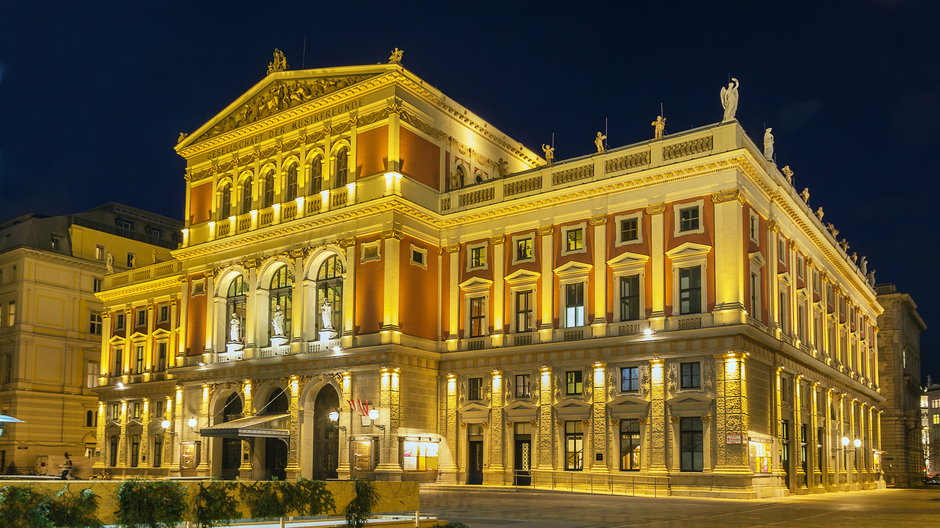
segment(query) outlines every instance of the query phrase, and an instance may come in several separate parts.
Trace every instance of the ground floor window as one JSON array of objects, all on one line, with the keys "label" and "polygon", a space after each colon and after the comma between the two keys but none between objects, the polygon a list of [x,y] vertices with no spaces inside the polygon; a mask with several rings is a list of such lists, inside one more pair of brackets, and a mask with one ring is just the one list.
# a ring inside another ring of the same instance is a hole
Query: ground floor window
[{"label": "ground floor window", "polygon": [[751,468],[754,473],[770,473],[772,469],[771,456],[772,451],[771,444],[766,442],[752,440],[748,442],[749,448],[749,456]]},{"label": "ground floor window", "polygon": [[162,463],[163,445],[164,440],[162,434],[158,434],[154,436],[153,445],[153,452],[151,458],[152,463],[152,467],[161,467]]},{"label": "ground floor window", "polygon": [[112,435],[109,439],[109,466],[113,467],[117,467],[118,449],[118,436]]},{"label": "ground floor window", "polygon": [[581,421],[565,421],[565,470],[574,471],[579,471],[583,469],[583,427]]},{"label": "ground floor window", "polygon": [[414,441],[406,440],[402,442],[402,452],[403,470],[421,471],[438,469],[438,443],[425,441]]},{"label": "ground floor window", "polygon": [[680,471],[703,471],[703,425],[700,417],[682,417],[680,420],[680,452],[681,456],[680,465]]},{"label": "ground floor window", "polygon": [[641,441],[639,419],[626,419],[620,421],[620,425],[621,471],[636,471],[640,470],[640,463]]}]

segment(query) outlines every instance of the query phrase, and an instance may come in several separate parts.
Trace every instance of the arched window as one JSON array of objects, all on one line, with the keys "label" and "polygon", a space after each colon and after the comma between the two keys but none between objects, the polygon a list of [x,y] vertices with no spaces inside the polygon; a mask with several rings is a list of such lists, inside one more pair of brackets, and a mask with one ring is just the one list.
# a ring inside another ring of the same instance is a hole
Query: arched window
[{"label": "arched window", "polygon": [[274,202],[274,177],[275,173],[273,169],[265,174],[263,181],[263,197],[262,208],[266,208],[272,206]]},{"label": "arched window", "polygon": [[346,185],[348,176],[348,148],[342,147],[336,154],[335,171],[333,188],[339,188]]},{"label": "arched window", "polygon": [[[227,332],[226,341],[232,343],[242,343],[243,341],[246,322],[246,305],[248,286],[242,275],[238,275],[232,281],[229,286],[226,297],[226,310]],[[232,320],[233,316],[238,321],[237,330],[237,335],[234,335]]]},{"label": "arched window", "polygon": [[463,187],[465,180],[465,171],[462,165],[458,165],[455,170],[455,172],[452,183],[451,189],[459,189]]},{"label": "arched window", "polygon": [[286,201],[294,200],[297,196],[298,185],[297,178],[297,165],[295,164],[288,168],[286,186]]},{"label": "arched window", "polygon": [[332,330],[338,334],[342,332],[343,267],[342,263],[337,255],[332,255],[323,262],[318,269],[316,282],[317,300],[317,309],[321,314],[317,319],[317,332]]},{"label": "arched window", "polygon": [[242,185],[241,214],[248,213],[252,208],[252,181],[251,177],[247,177]]},{"label": "arched window", "polygon": [[322,160],[320,156],[316,156],[312,161],[310,165],[310,183],[308,195],[318,194],[322,189]]},{"label": "arched window", "polygon": [[272,324],[271,331],[272,336],[277,334],[277,328],[274,323],[277,312],[280,311],[283,318],[281,325],[281,335],[287,337],[291,335],[292,293],[293,288],[294,278],[287,266],[283,266],[274,273],[270,283],[269,294],[269,312]]},{"label": "arched window", "polygon": [[219,219],[225,219],[231,216],[231,185],[226,184],[221,191],[219,209]]}]

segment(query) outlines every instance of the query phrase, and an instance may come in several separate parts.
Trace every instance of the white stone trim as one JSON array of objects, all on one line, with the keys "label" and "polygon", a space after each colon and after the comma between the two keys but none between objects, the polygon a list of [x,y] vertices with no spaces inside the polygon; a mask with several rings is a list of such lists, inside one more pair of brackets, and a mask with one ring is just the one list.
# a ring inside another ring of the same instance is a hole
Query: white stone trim
[{"label": "white stone trim", "polygon": [[[704,200],[698,200],[696,201],[673,205],[674,221],[674,237],[679,237],[692,234],[704,233]],[[693,230],[681,231],[680,228],[680,211],[697,206],[699,217],[698,228]]]},{"label": "white stone trim", "polygon": [[[619,247],[628,245],[639,244],[643,243],[643,210],[634,213],[615,216],[614,220],[615,238],[615,247]],[[621,221],[635,219],[637,222],[637,239],[627,241],[621,240]]]},{"label": "white stone trim", "polygon": [[[522,263],[528,263],[535,262],[536,251],[536,234],[533,232],[525,234],[512,236],[511,240],[512,244],[511,248],[512,256],[511,263],[514,265]],[[517,241],[530,239],[532,243],[532,257],[525,259],[517,259]]]},{"label": "white stone trim", "polygon": [[[587,222],[580,222],[582,223],[569,225],[561,227],[561,256],[585,253],[587,252]],[[581,248],[572,250],[568,250],[567,239],[568,233],[577,230],[581,230],[582,234],[582,241]]]}]

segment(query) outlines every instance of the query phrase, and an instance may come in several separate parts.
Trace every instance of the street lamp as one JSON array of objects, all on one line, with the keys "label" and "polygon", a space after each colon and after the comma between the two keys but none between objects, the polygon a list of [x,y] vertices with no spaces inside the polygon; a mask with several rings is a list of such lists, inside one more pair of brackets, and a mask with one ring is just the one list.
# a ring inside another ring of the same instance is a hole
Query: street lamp
[{"label": "street lamp", "polygon": [[170,420],[165,419],[163,420],[162,420],[160,425],[164,430],[169,428],[171,425],[171,424]]},{"label": "street lamp", "polygon": [[188,419],[187,423],[190,428],[195,428],[197,424],[197,419],[194,417],[192,417]]}]

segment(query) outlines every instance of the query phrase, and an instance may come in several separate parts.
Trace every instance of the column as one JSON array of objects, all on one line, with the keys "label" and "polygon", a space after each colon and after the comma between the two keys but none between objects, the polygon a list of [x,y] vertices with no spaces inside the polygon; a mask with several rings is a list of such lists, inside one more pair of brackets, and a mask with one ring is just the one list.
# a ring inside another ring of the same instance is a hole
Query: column
[{"label": "column", "polygon": [[589,222],[594,227],[593,238],[593,270],[594,292],[593,317],[592,325],[594,337],[605,337],[607,333],[607,243],[606,226],[608,218],[605,214],[592,217]]},{"label": "column", "polygon": [[[540,370],[539,397],[538,444],[538,458],[536,468],[536,474],[545,473],[549,474],[554,471],[553,454],[553,413],[552,368],[544,365]],[[551,478],[547,474],[545,478]]]},{"label": "column", "polygon": [[[216,314],[215,305],[213,301],[215,297],[214,286],[216,272],[211,270],[206,273],[206,291],[206,316],[205,337],[203,361],[209,363],[214,359],[210,356],[214,349],[213,342],[216,332]],[[223,321],[227,320],[223,317]]]},{"label": "column", "polygon": [[355,238],[349,238],[341,241],[341,245],[346,251],[345,257],[346,259],[345,276],[343,284],[343,298],[342,347],[349,348],[353,347],[354,327],[355,288],[356,286],[356,270],[358,262]]},{"label": "column", "polygon": [[649,415],[647,427],[647,437],[649,468],[650,473],[663,473],[667,472],[666,459],[666,444],[667,428],[665,394],[664,363],[662,359],[655,358],[650,360],[650,392]]},{"label": "column", "polygon": [[387,171],[396,172],[400,171],[400,122],[399,113],[402,109],[400,103],[402,102],[396,98],[390,98],[388,101],[389,114],[388,115],[388,123],[387,156],[388,162]]},{"label": "column", "polygon": [[440,472],[440,481],[444,483],[457,484],[457,474],[458,470],[457,461],[458,453],[457,449],[458,441],[457,409],[458,405],[457,394],[457,375],[451,372],[446,375],[444,383],[444,391],[445,397],[443,402],[444,406],[442,410],[443,420],[441,433],[444,437],[447,449],[441,461]]},{"label": "column", "polygon": [[174,435],[172,443],[173,451],[168,459],[171,474],[180,475],[180,451],[179,447],[182,440],[182,434],[185,430],[183,427],[184,414],[183,409],[183,386],[177,385],[175,389],[175,397],[173,400],[171,424],[170,434]]},{"label": "column", "polygon": [[775,457],[773,460],[773,472],[780,480],[781,484],[785,483],[785,475],[790,470],[777,461],[782,461],[784,447],[782,422],[783,418],[782,397],[781,399],[783,385],[782,372],[782,366],[775,366],[773,385],[774,389],[771,395],[773,402],[774,420],[772,424],[772,429],[776,438],[775,443]]},{"label": "column", "polygon": [[142,403],[142,412],[141,419],[142,429],[139,450],[139,460],[138,465],[143,468],[148,467],[152,467],[152,460],[148,460],[150,436],[150,426],[151,422],[150,409],[150,402],[149,398],[143,398]]},{"label": "column", "polygon": [[[239,480],[251,480],[253,471],[252,458],[252,442],[246,438],[241,441],[241,460],[238,470]],[[252,396],[252,382],[249,378],[242,382],[243,414],[246,417],[254,415],[253,401]]]},{"label": "column", "polygon": [[400,301],[400,283],[399,279],[400,247],[403,234],[400,230],[394,228],[383,231],[381,235],[383,240],[384,292],[383,306],[384,314],[381,336],[382,343],[400,343],[399,309]]},{"label": "column", "polygon": [[490,243],[493,249],[493,338],[492,347],[501,346],[505,338],[504,332],[505,294],[505,287],[504,280],[505,268],[504,245],[505,235],[499,235],[490,238]]},{"label": "column", "polygon": [[834,459],[833,454],[837,446],[833,444],[832,438],[834,433],[832,419],[833,391],[831,388],[826,390],[825,397],[824,431],[823,446],[823,451],[827,459],[825,481],[825,486],[827,491],[836,491],[838,483],[836,469],[838,461]]},{"label": "column", "polygon": [[[209,403],[213,389],[209,384],[203,384],[202,388],[197,426],[193,432],[195,438],[199,438],[198,429],[201,426],[208,426],[210,418]],[[205,440],[199,440],[199,454],[200,458],[199,463],[196,469],[202,475],[208,475],[209,467],[209,442]]]},{"label": "column", "polygon": [[779,258],[777,254],[777,248],[778,228],[775,220],[771,219],[768,223],[767,241],[766,245],[767,259],[768,264],[767,269],[767,282],[768,288],[770,316],[768,319],[771,329],[776,337],[780,337],[779,289],[778,274],[778,266]]},{"label": "column", "polygon": [[[168,341],[167,360],[167,365],[169,369],[178,365],[176,359],[177,355],[172,352],[174,349],[178,350],[182,341],[180,338],[180,333],[185,321],[181,321],[178,317],[180,309],[181,300],[178,297],[170,302],[170,319],[171,335]],[[174,328],[177,332],[172,332]]]},{"label": "column", "polygon": [[[665,203],[647,206],[646,213],[650,217],[651,227],[650,243],[651,259],[651,313],[649,321],[651,330],[663,330],[665,326],[665,298],[666,294],[665,287],[665,248],[664,219]],[[651,422],[650,427],[660,427]]]},{"label": "column", "polygon": [[101,377],[110,372],[112,376],[117,374],[112,371],[112,366],[113,358],[112,358],[110,342],[112,329],[111,311],[104,311],[101,313],[102,319],[102,334],[100,359],[101,365]]},{"label": "column", "polygon": [[595,473],[609,473],[608,431],[606,363],[598,361],[593,364],[591,424],[591,431],[592,453],[584,454],[592,456],[590,472]]},{"label": "column", "polygon": [[349,457],[350,449],[349,437],[352,432],[352,423],[353,417],[348,405],[343,404],[352,399],[351,372],[345,370],[342,374],[340,401],[340,421],[338,445],[339,447],[337,471],[337,475],[338,479],[345,480],[349,479],[351,470]]},{"label": "column", "polygon": [[400,422],[400,399],[399,390],[400,368],[388,366],[380,368],[380,414],[380,420],[385,422],[384,427],[380,427],[383,431],[381,442],[380,460],[375,472],[375,480],[396,481],[401,479],[401,467],[398,461],[398,429]]},{"label": "column", "polygon": [[454,351],[458,350],[459,326],[460,319],[459,302],[459,254],[460,244],[452,244],[444,247],[449,256],[448,298],[448,324],[447,351]]},{"label": "column", "polygon": [[825,448],[819,448],[819,417],[818,419],[819,399],[818,392],[819,386],[819,382],[813,382],[811,388],[812,392],[811,397],[809,424],[811,431],[807,440],[808,446],[809,467],[811,468],[811,475],[808,475],[808,486],[817,491],[823,491],[822,474],[822,462],[819,458],[818,454],[820,450]]},{"label": "column", "polygon": [[299,434],[300,412],[299,401],[300,393],[299,380],[296,375],[292,375],[289,380],[289,437],[287,459],[287,464],[285,470],[287,479],[295,479],[300,476],[299,455],[299,445],[300,439]]},{"label": "column", "polygon": [[717,447],[717,458],[714,471],[718,473],[749,473],[747,434],[749,426],[749,411],[745,373],[745,354],[732,351],[725,354],[715,355],[716,391],[715,410],[716,408],[715,433],[714,437]]},{"label": "column", "polygon": [[505,424],[503,407],[504,393],[503,372],[494,369],[491,374],[491,399],[489,437],[488,445],[489,449],[488,464],[484,472],[484,484],[489,485],[505,485],[504,463],[505,453],[504,445],[505,431]]},{"label": "column", "polygon": [[174,399],[171,397],[166,397],[165,402],[165,418],[169,423],[169,427],[163,429],[161,424],[163,439],[163,450],[161,467],[168,469],[167,475],[174,466],[173,461],[174,445],[175,445],[174,420]]},{"label": "column", "polygon": [[744,242],[743,196],[738,188],[713,194],[715,230],[715,269],[710,271],[715,276],[715,296],[714,321],[716,325],[741,324],[746,322],[744,304],[745,278],[748,272],[744,267],[746,262],[742,257],[745,249]]},{"label": "column", "polygon": [[304,295],[306,279],[303,266],[303,256],[291,259],[292,272],[294,276],[294,282],[292,290],[291,331],[290,342],[298,344],[291,344],[291,353],[297,353],[302,351],[303,343],[303,331],[306,324],[305,315],[320,308],[316,306],[308,306],[307,299]]},{"label": "column", "polygon": [[246,296],[246,308],[245,337],[246,348],[251,349],[256,347],[257,322],[258,318],[257,310],[259,309],[257,300],[258,280],[258,272],[256,267],[252,266],[248,268],[248,276],[249,290]]},{"label": "column", "polygon": [[799,448],[804,439],[802,434],[803,418],[802,406],[803,394],[801,388],[803,384],[803,378],[800,374],[794,377],[792,392],[793,396],[793,425],[790,445],[791,449],[791,466],[795,465],[797,470],[793,473],[796,477],[795,482],[791,481],[791,489],[796,488],[805,489],[807,486],[807,477],[801,457],[801,451]]},{"label": "column", "polygon": [[106,465],[106,459],[105,446],[107,445],[106,432],[107,417],[106,416],[106,406],[104,402],[98,401],[96,436],[96,447],[95,460],[92,467],[93,470],[103,470]]},{"label": "column", "polygon": [[540,277],[539,292],[541,296],[541,324],[539,328],[540,342],[550,342],[552,338],[554,325],[553,298],[555,292],[553,266],[554,260],[553,237],[554,226],[550,225],[535,230],[541,241],[540,254]]},{"label": "column", "polygon": [[187,333],[186,334],[187,326],[188,302],[190,285],[188,279],[181,279],[180,308],[180,312],[179,337],[176,356],[177,356],[176,366],[181,366],[185,365]]},{"label": "column", "polygon": [[848,454],[847,452],[848,446],[842,444],[842,439],[847,438],[848,434],[846,427],[845,394],[843,393],[838,396],[838,410],[839,426],[838,431],[839,451],[841,455],[839,458],[840,478],[841,489],[848,489],[850,482],[851,473],[848,469]]},{"label": "column", "polygon": [[127,453],[128,449],[127,442],[127,413],[128,403],[122,400],[120,410],[120,426],[118,450],[118,454],[116,467],[121,468],[127,468]]}]

